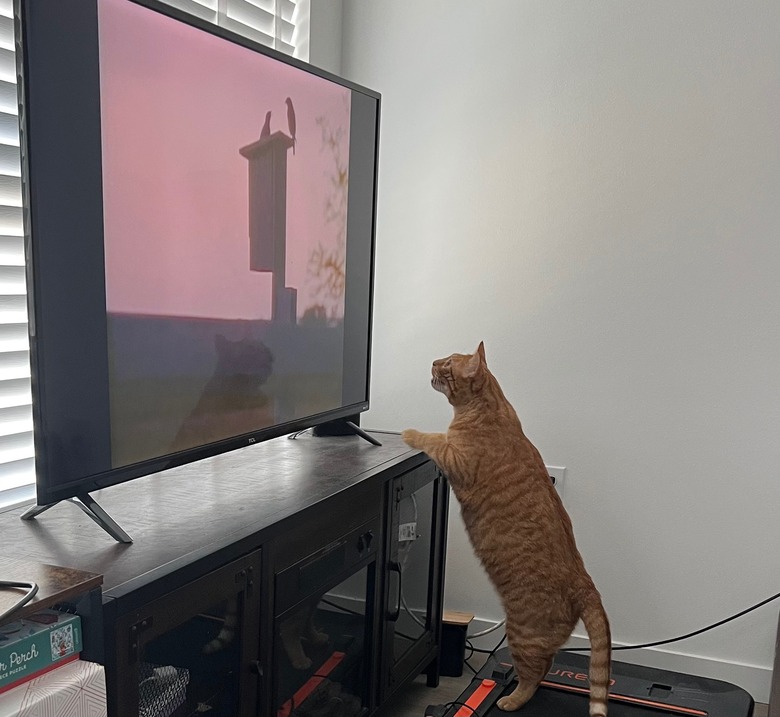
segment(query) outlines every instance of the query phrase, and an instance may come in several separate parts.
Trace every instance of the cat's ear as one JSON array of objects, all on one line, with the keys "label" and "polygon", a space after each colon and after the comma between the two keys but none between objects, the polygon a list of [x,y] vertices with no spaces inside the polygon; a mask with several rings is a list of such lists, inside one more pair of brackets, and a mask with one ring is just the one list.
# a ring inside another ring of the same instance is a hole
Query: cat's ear
[{"label": "cat's ear", "polygon": [[468,362],[464,373],[466,377],[471,378],[475,376],[483,365],[485,365],[485,358],[483,341],[479,345],[475,353],[470,358]]}]

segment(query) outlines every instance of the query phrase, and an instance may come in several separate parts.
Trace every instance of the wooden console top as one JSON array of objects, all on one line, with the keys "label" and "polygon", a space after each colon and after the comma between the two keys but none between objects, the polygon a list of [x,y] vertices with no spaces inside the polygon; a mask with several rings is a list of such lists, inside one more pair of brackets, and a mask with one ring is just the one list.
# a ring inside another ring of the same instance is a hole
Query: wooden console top
[{"label": "wooden console top", "polygon": [[[0,529],[6,554],[12,554],[19,566],[43,564],[64,566],[103,577],[104,602],[118,600],[178,571],[209,569],[256,548],[261,543],[289,526],[290,519],[347,489],[387,480],[428,460],[424,454],[409,449],[396,433],[372,432],[384,444],[379,448],[356,436],[316,437],[306,433],[293,440],[283,437],[90,493],[93,497],[133,539],[133,544],[118,544],[76,506],[63,501],[33,520],[21,521],[22,507],[0,515]],[[14,577],[7,577],[0,563],[0,579],[36,580],[32,567],[29,577],[22,568],[12,570]]]},{"label": "wooden console top", "polygon": [[[7,620],[17,620],[61,602],[67,602],[101,585],[103,577],[93,573],[7,557],[0,557],[0,579],[9,581],[34,582],[40,587],[34,598],[24,606],[9,616]],[[0,591],[0,614],[12,607],[24,593],[24,589],[13,589],[3,587]]]}]

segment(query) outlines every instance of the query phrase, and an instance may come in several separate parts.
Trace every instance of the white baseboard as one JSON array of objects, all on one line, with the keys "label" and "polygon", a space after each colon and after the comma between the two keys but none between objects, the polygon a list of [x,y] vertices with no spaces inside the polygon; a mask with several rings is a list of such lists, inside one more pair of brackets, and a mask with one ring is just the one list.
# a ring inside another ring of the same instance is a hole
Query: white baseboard
[{"label": "white baseboard", "polygon": [[[756,702],[767,704],[769,700],[772,672],[772,668],[731,662],[659,648],[650,648],[637,650],[621,650],[612,653],[614,660],[720,680],[736,685],[746,690]],[[485,636],[472,639],[472,644],[479,649],[492,649],[497,645],[504,633],[502,627]],[[476,617],[469,626],[468,634],[473,634],[496,625],[495,621],[485,620]],[[586,647],[590,644],[586,637],[573,635],[567,647]],[[622,643],[614,642],[618,646]]]},{"label": "white baseboard", "polygon": [[[614,660],[719,680],[736,685],[744,689],[759,703],[768,704],[771,686],[772,668],[726,661],[660,648],[648,648],[636,650],[621,650],[612,653]],[[493,650],[504,635],[503,627],[496,628],[497,622],[476,617],[470,624],[466,634],[471,635],[487,629],[497,628],[483,637],[469,638],[474,647],[484,650]],[[359,611],[365,609],[361,601],[349,596],[338,596],[336,601]],[[567,647],[587,647],[589,643],[587,637],[574,634],[568,643]],[[614,641],[614,645],[621,646],[620,642]]]}]

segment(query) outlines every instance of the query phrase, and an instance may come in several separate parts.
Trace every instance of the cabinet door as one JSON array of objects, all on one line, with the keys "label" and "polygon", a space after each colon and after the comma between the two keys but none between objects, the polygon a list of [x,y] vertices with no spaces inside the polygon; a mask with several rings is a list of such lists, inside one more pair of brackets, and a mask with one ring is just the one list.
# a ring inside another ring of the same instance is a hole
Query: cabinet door
[{"label": "cabinet door", "polygon": [[259,638],[260,553],[258,551],[230,563],[163,596],[120,618],[116,625],[115,679],[109,683],[109,716],[114,717],[151,717],[155,715],[193,716],[205,713],[213,717],[247,716],[256,714],[258,691],[257,661]]},{"label": "cabinet door", "polygon": [[[383,699],[408,679],[428,668],[437,656],[441,617],[441,600],[443,580],[444,520],[446,498],[443,488],[443,480],[433,464],[429,462],[391,481],[389,488],[385,577],[385,598],[383,648],[385,682]],[[432,666],[438,677],[437,665]]]},{"label": "cabinet door", "polygon": [[370,712],[376,666],[373,633],[375,609],[376,564],[379,555],[381,524],[378,516],[335,539],[315,533],[309,535],[309,548],[315,551],[274,575],[274,639],[270,673],[272,677],[273,707],[270,713],[280,717],[358,717]]}]

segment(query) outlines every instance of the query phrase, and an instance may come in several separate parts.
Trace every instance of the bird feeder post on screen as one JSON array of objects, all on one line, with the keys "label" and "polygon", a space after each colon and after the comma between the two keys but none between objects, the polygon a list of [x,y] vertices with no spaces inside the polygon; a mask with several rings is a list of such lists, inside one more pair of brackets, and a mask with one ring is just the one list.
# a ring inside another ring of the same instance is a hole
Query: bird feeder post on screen
[{"label": "bird feeder post on screen", "polygon": [[250,266],[251,271],[272,272],[272,320],[285,323],[295,323],[297,307],[296,289],[285,286],[287,183],[287,162],[288,150],[294,146],[294,140],[283,132],[277,131],[241,148],[239,152],[249,162],[249,220]]}]

